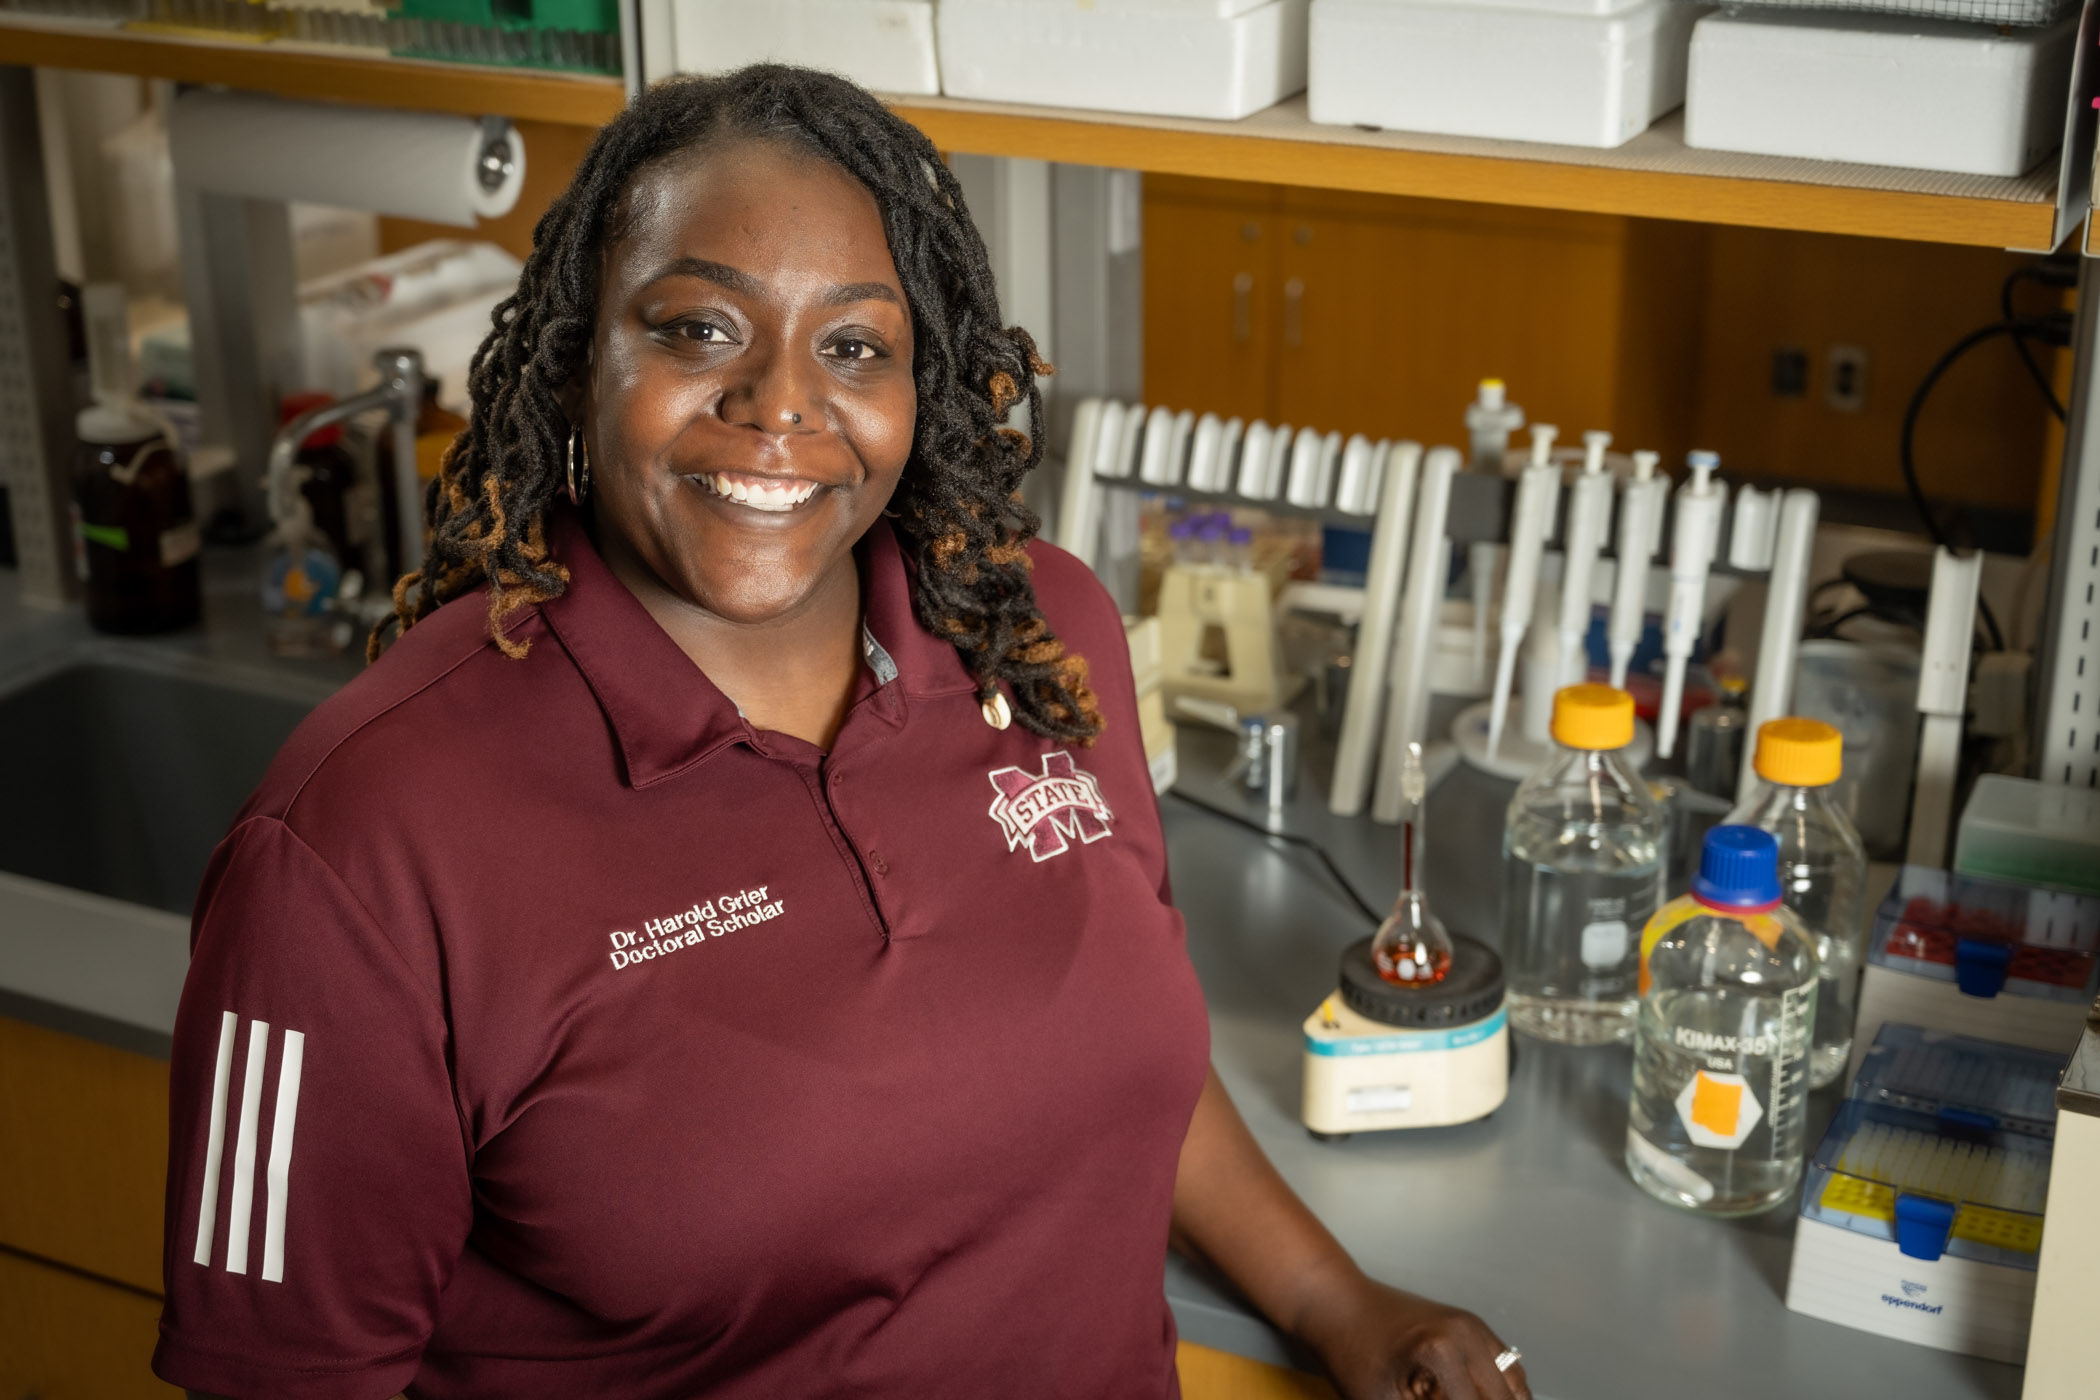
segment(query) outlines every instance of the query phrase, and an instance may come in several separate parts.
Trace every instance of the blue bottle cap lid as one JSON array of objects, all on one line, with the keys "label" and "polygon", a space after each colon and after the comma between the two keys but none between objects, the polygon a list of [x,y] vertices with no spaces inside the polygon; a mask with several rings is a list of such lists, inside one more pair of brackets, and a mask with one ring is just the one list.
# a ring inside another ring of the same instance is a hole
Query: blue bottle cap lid
[{"label": "blue bottle cap lid", "polygon": [[1691,892],[1700,902],[1735,909],[1763,909],[1778,904],[1782,894],[1777,867],[1777,841],[1769,831],[1745,825],[1722,825],[1709,829],[1704,838],[1699,872],[1692,882]]}]

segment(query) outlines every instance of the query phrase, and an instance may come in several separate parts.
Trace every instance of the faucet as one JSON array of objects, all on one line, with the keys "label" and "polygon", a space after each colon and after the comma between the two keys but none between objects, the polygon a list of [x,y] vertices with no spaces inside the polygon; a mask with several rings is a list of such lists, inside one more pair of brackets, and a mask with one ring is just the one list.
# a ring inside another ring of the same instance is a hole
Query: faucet
[{"label": "faucet", "polygon": [[410,348],[387,348],[374,353],[373,363],[381,382],[367,392],[311,410],[282,427],[271,444],[266,475],[269,511],[273,520],[284,522],[292,510],[291,468],[300,445],[316,430],[367,412],[385,410],[392,434],[399,555],[404,570],[418,569],[422,562],[422,486],[416,470],[415,427],[421,408],[424,378],[421,352]]}]

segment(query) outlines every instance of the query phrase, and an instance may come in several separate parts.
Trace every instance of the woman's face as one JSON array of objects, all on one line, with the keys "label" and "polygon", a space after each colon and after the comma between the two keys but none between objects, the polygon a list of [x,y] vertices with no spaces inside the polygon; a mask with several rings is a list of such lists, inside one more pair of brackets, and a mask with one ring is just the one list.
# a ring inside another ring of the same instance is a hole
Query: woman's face
[{"label": "woman's face", "polygon": [[606,249],[584,410],[600,549],[628,555],[684,600],[724,620],[748,624],[785,620],[825,589],[851,577],[851,549],[888,503],[910,453],[916,415],[911,318],[873,196],[845,171],[790,146],[755,139],[676,156],[642,171],[626,195],[619,233]]}]

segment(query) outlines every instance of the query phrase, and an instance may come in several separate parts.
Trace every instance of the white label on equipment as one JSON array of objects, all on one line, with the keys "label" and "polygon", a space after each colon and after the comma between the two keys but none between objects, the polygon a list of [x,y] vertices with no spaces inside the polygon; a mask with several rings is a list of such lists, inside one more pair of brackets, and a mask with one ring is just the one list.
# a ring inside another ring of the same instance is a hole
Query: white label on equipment
[{"label": "white label on equipment", "polygon": [[159,547],[162,567],[173,568],[197,556],[201,547],[201,531],[194,522],[184,522],[166,529],[160,536]]},{"label": "white label on equipment", "polygon": [[1630,933],[1628,924],[1622,920],[1597,921],[1586,925],[1581,933],[1580,956],[1585,966],[1596,969],[1614,968],[1622,963],[1628,950]]},{"label": "white label on equipment", "polygon": [[1405,1111],[1411,1107],[1411,1089],[1404,1085],[1378,1085],[1352,1089],[1345,1095],[1345,1111],[1349,1113],[1367,1113]]}]

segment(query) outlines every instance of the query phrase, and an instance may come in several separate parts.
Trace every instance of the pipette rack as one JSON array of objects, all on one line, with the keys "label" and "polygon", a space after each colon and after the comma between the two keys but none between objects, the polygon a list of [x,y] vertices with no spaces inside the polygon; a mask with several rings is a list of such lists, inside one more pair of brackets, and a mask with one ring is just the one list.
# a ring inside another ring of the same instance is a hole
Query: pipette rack
[{"label": "pipette rack", "polygon": [[[1100,572],[1113,558],[1134,558],[1136,539],[1103,539],[1104,492],[1132,490],[1168,493],[1191,503],[1246,507],[1373,532],[1352,692],[1343,715],[1330,807],[1343,816],[1361,811],[1383,731],[1420,723],[1427,709],[1402,687],[1426,685],[1426,675],[1391,676],[1419,480],[1444,473],[1423,471],[1429,453],[1418,443],[1254,422],[1092,397],[1077,403],[1052,539]],[[1511,527],[1518,481],[1502,475],[1460,470],[1450,474],[1441,538],[1455,544],[1507,542]],[[1773,551],[1769,540],[1746,552],[1767,567],[1739,568],[1722,549],[1710,567],[1713,574],[1767,578]],[[1622,492],[1615,491],[1599,557],[1616,560]],[[1723,508],[1718,539],[1736,540],[1737,492],[1730,492]],[[1653,563],[1670,558],[1674,512],[1665,508]],[[1747,528],[1769,533],[1778,523],[1768,495]],[[1566,511],[1562,510],[1544,544],[1549,552],[1565,547]],[[1421,732],[1385,734],[1387,754]],[[1380,770],[1380,795],[1385,797],[1391,772]],[[1800,618],[1784,621],[1798,638]],[[1782,619],[1766,617],[1768,631]]]}]

